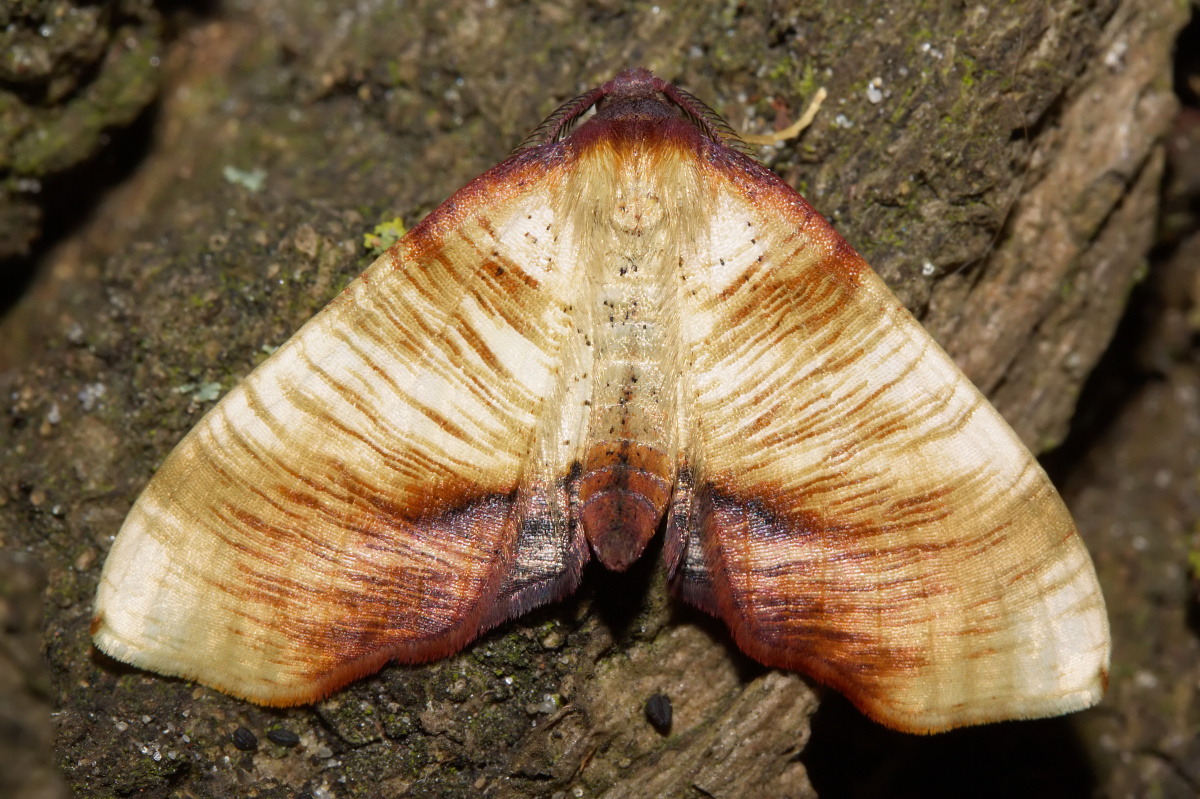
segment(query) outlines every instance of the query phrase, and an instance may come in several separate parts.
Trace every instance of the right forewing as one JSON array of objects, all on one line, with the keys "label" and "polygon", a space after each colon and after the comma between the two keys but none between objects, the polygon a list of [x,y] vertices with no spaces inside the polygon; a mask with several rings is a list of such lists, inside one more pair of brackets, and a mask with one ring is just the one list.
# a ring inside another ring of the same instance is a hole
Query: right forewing
[{"label": "right forewing", "polygon": [[1109,655],[1107,620],[1090,559],[1059,496],[1038,464],[992,407],[850,247],[804,201],[763,170],[742,167],[714,171],[712,235],[687,254],[683,301],[692,438],[670,521],[668,555],[676,592],[727,621],[742,649],[765,663],[806,671],[838,688],[872,717],[901,729],[927,732],[965,724],[1062,713],[1095,703],[1104,689]]}]

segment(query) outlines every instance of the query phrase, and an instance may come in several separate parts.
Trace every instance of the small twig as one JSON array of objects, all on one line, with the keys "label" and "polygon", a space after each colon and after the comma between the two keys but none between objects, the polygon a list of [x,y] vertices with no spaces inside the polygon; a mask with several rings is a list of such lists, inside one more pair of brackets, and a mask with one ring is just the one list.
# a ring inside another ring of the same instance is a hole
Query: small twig
[{"label": "small twig", "polygon": [[827,95],[826,89],[822,86],[817,91],[804,113],[796,122],[784,129],[770,134],[742,134],[741,139],[748,144],[763,145],[775,145],[796,137],[811,124]]}]

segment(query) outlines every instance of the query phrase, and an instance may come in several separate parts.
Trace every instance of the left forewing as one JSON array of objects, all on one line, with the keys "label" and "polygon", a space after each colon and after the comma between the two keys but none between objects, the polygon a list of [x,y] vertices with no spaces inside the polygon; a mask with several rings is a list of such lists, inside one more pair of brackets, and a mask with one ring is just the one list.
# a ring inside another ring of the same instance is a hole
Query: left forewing
[{"label": "left forewing", "polygon": [[668,557],[677,593],[727,620],[741,648],[767,664],[804,670],[840,689],[872,717],[901,729],[927,731],[1000,719],[1058,714],[1095,703],[1103,690],[1109,655],[1107,621],[1092,564],[1062,502],[1041,468],[1002,419],[854,251],[799,197],[766,171],[714,170],[715,212],[710,234],[688,253],[681,313],[685,335],[687,395],[692,406],[691,442],[669,525]]},{"label": "left forewing", "polygon": [[92,627],[99,647],[122,661],[187,677],[260,702],[283,704],[312,700],[395,657],[422,661],[454,651],[488,625],[573,589],[588,551],[566,525],[565,456],[555,445],[572,422],[557,414],[571,357],[567,308],[577,280],[571,235],[555,217],[557,173],[528,156],[475,181],[393,248],[217,405],[170,455],[131,511],[104,568]]}]

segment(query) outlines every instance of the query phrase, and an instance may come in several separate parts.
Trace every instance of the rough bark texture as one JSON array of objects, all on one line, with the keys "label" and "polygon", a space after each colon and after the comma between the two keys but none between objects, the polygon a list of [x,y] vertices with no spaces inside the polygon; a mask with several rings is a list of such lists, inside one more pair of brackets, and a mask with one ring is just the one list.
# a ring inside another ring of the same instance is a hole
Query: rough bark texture
[{"label": "rough bark texture", "polygon": [[[0,781],[23,779],[55,797],[51,763],[77,796],[606,796],[813,796],[804,756],[816,694],[800,676],[767,671],[741,657],[721,626],[668,601],[654,552],[629,575],[589,573],[579,597],[503,627],[456,657],[422,668],[388,668],[312,708],[270,712],[182,682],[123,668],[92,653],[87,635],[90,604],[106,547],[152,469],[207,408],[369,262],[363,234],[397,216],[410,225],[472,177],[503,158],[556,105],[628,66],[642,65],[686,87],[748,132],[788,124],[820,85],[830,98],[802,139],[762,155],[835,224],[929,326],[1032,446],[1061,439],[1082,382],[1105,348],[1152,240],[1163,135],[1174,108],[1167,58],[1187,7],[1167,0],[959,5],[661,3],[630,8],[608,0],[519,3],[430,0],[405,6],[265,0],[189,25],[164,56],[165,81],[154,144],[136,175],[103,203],[89,228],[48,255],[39,282],[0,330],[0,393],[9,410],[0,434],[0,575],[22,573],[1,595],[10,618],[0,656],[0,707],[33,732],[9,736],[42,771],[0,763]],[[656,691],[670,694],[676,718],[666,735],[646,721],[641,704]],[[38,574],[45,579],[42,649],[49,673],[31,659]],[[951,734],[941,739],[1004,754],[1001,732]],[[48,722],[29,711],[38,701],[55,709],[53,753],[46,750]],[[257,751],[235,749],[231,733],[241,725],[258,735]],[[264,736],[275,727],[300,734],[297,746],[278,746]],[[1050,745],[1066,756],[1078,746],[1060,733]]]},{"label": "rough bark texture", "polygon": [[[155,97],[159,88],[159,57],[162,45],[161,17],[148,0],[107,0],[103,2],[73,2],[69,0],[19,0],[0,5],[0,261],[26,253],[40,232],[44,207],[61,212],[64,192],[71,193],[69,172],[97,153],[107,142],[107,131],[129,125]],[[41,194],[50,182],[48,195]]]}]

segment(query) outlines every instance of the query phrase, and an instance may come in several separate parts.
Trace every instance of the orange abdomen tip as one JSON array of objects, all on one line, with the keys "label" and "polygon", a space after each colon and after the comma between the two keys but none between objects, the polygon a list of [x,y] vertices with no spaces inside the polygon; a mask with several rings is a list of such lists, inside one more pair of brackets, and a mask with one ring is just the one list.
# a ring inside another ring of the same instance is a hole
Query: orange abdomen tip
[{"label": "orange abdomen tip", "polygon": [[646,545],[656,532],[670,497],[672,481],[667,457],[656,449],[628,440],[600,442],[589,450],[579,490],[580,515],[586,536],[597,557],[606,568],[622,572],[641,555]]}]

